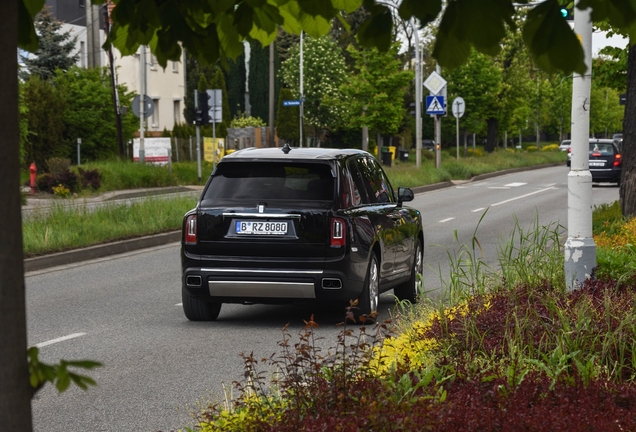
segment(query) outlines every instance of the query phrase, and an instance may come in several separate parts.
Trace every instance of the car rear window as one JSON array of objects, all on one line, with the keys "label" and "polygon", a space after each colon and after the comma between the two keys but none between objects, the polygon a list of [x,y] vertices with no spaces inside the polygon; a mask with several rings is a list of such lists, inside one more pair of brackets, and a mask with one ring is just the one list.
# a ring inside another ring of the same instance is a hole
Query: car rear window
[{"label": "car rear window", "polygon": [[612,144],[608,143],[590,143],[589,146],[589,151],[592,153],[599,153],[603,156],[609,156],[614,155],[614,147]]},{"label": "car rear window", "polygon": [[205,200],[245,200],[274,199],[311,201],[326,200],[333,201],[334,187],[334,179],[329,165],[325,164],[290,163],[282,162],[234,162],[219,164],[203,198]]}]

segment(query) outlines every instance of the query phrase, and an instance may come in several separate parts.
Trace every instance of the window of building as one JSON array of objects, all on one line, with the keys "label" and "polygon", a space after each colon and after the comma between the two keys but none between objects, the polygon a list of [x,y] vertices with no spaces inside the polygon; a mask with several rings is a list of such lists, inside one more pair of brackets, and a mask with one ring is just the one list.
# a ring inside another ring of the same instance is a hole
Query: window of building
[{"label": "window of building", "polygon": [[180,100],[174,100],[173,103],[174,118],[174,122],[175,124],[180,122],[181,121],[181,117],[180,112],[181,111],[180,104]]},{"label": "window of building", "polygon": [[174,73],[178,73],[179,72],[178,67],[178,63],[180,62],[174,61],[172,63],[172,70]]},{"label": "window of building", "polygon": [[150,54],[150,60],[149,62],[151,71],[152,70],[157,70],[156,66],[157,62],[156,56],[154,54]]},{"label": "window of building", "polygon": [[151,124],[152,128],[159,128],[159,98],[153,98],[154,105],[154,109],[153,113],[151,117]]},{"label": "window of building", "polygon": [[80,48],[79,52],[80,62],[80,66],[85,68],[86,66],[86,50],[85,43],[84,41],[80,41]]}]

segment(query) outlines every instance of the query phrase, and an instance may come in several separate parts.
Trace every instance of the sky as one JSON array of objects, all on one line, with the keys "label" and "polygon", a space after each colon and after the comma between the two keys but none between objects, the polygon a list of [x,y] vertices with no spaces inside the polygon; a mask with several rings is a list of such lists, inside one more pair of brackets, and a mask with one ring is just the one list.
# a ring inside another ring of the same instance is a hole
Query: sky
[{"label": "sky", "polygon": [[605,32],[595,31],[592,35],[592,56],[595,57],[598,55],[599,50],[606,46],[613,46],[621,48],[625,48],[627,45],[629,40],[620,36],[612,36],[611,38],[607,38]]}]

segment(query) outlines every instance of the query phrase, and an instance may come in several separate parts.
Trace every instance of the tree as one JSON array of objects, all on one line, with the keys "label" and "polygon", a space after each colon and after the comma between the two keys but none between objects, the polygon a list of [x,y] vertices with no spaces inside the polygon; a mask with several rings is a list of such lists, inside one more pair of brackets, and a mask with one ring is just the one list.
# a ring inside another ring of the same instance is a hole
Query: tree
[{"label": "tree", "polygon": [[254,117],[258,117],[262,119],[269,119],[269,49],[262,46],[260,42],[256,41],[250,44],[249,77],[248,87],[249,91],[250,115]]},{"label": "tree", "polygon": [[25,151],[27,164],[35,162],[38,170],[43,172],[46,168],[45,162],[50,158],[55,157],[67,158],[71,151],[63,137],[65,130],[64,114],[66,107],[66,99],[60,89],[49,82],[42,80],[38,75],[34,75],[24,84],[24,100],[28,110],[25,116],[30,133],[26,141]]},{"label": "tree", "polygon": [[[302,28],[315,38],[329,32],[330,21],[344,9],[346,13],[354,12],[363,2],[371,15],[360,27],[359,39],[363,44],[388,49],[392,41],[392,18],[388,9],[372,0],[304,1],[290,0],[274,7],[268,2],[246,2],[234,0],[224,2],[190,1],[186,9],[176,0],[119,0],[112,14],[114,24],[108,40],[125,55],[133,55],[141,44],[150,44],[160,64],[165,67],[168,60],[179,60],[182,48],[211,65],[220,58],[236,58],[242,51],[242,41],[250,37],[267,44],[274,40],[277,26],[297,35]],[[0,205],[0,306],[0,383],[0,426],[6,430],[23,431],[32,429],[30,402],[32,392],[27,383],[29,375],[25,359],[26,323],[19,182],[19,136],[17,66],[16,47],[34,52],[38,46],[33,20],[44,4],[44,0],[18,0],[5,2],[0,19],[0,53],[4,57],[0,67],[0,133],[4,155],[0,160]],[[458,66],[466,60],[473,45],[481,52],[495,53],[514,12],[513,0],[490,1],[485,8],[483,0],[467,0],[450,2],[442,14],[442,0],[403,0],[398,8],[402,17],[416,16],[423,26],[442,15],[434,54],[442,66]],[[534,8],[523,28],[524,39],[540,68],[585,73],[582,50],[573,32],[559,14],[559,0],[546,0]],[[610,24],[636,40],[636,5],[627,0],[614,0],[610,5],[604,0],[581,0],[577,6],[592,6],[594,22],[607,20]],[[624,127],[627,150],[632,139],[636,142],[636,48],[632,46],[629,53],[628,82],[628,95]],[[636,148],[625,152],[621,200],[624,214],[636,214]]]},{"label": "tree", "polygon": [[66,71],[76,64],[79,58],[79,53],[72,55],[71,54],[75,49],[76,38],[71,36],[70,32],[61,33],[60,30],[62,24],[54,17],[49,9],[45,8],[36,15],[35,26],[39,35],[39,49],[34,53],[34,57],[23,57],[24,64],[26,65],[26,69],[21,72],[22,79],[26,79],[31,75],[36,75],[45,80],[51,79],[54,75],[56,69],[60,69]]},{"label": "tree", "polygon": [[[339,88],[345,81],[347,75],[344,57],[338,45],[328,35],[320,38],[305,37],[303,43],[303,58],[304,62],[303,75],[303,95],[305,99],[303,105],[304,123],[319,129],[335,129],[339,127],[342,119],[342,108],[325,102],[332,100],[339,100],[341,96]],[[300,48],[297,44],[290,51],[288,60],[281,65],[281,72],[284,82],[291,90],[295,99],[300,99]]]},{"label": "tree", "polygon": [[343,95],[341,103],[337,105],[343,109],[343,115],[346,123],[351,127],[360,129],[364,126],[368,126],[370,130],[375,130],[378,134],[387,135],[395,135],[399,129],[406,111],[404,107],[404,98],[414,74],[410,71],[404,70],[397,56],[399,49],[399,44],[395,42],[387,52],[379,52],[376,48],[357,50],[350,46],[349,51],[355,61],[355,68],[357,73],[349,75],[340,89]]},{"label": "tree", "polygon": [[227,86],[227,90],[230,113],[230,118],[234,118],[241,113],[245,112],[246,75],[245,59],[245,55],[241,54],[236,60],[229,59],[229,68],[227,71],[223,69],[225,81]]},{"label": "tree", "polygon": [[299,106],[291,106],[283,107],[283,100],[292,100],[294,96],[291,90],[287,88],[282,88],[278,100],[278,105],[276,125],[276,133],[279,138],[285,140],[285,141],[298,142],[299,138]]},{"label": "tree", "polygon": [[[115,157],[119,154],[115,117],[111,104],[111,84],[107,68],[99,68],[87,69],[74,66],[67,72],[57,71],[52,81],[53,85],[59,89],[65,100],[65,107],[63,111],[63,123],[65,127],[62,135],[67,153],[63,156],[72,159],[75,153],[75,146],[78,138],[82,138],[81,151],[82,160],[97,160]],[[127,113],[122,119],[122,134],[125,141],[132,139],[134,133],[139,126],[138,119],[131,113]],[[123,85],[118,85],[119,98],[122,105],[130,107],[134,95]]]}]

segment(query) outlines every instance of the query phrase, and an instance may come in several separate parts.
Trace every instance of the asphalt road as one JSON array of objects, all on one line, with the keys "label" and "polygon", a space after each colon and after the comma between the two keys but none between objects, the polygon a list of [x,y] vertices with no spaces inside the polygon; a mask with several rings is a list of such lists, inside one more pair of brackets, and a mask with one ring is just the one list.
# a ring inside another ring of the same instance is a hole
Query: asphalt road
[{"label": "asphalt road", "polygon": [[[341,310],[317,310],[310,306],[223,305],[218,321],[210,323],[192,323],[186,320],[181,309],[178,243],[26,273],[29,345],[40,344],[42,360],[51,362],[63,359],[91,359],[101,361],[105,366],[89,373],[99,385],[85,392],[75,387],[60,395],[50,385],[40,391],[33,402],[34,430],[43,432],[104,431],[169,431],[187,426],[191,420],[189,413],[199,403],[223,401],[224,391],[232,389],[232,381],[242,379],[243,366],[239,354],[254,352],[256,359],[279,352],[277,343],[282,337],[281,328],[289,322],[291,334],[296,334],[313,312],[320,326],[316,335],[325,338],[318,343],[324,348],[333,347],[338,333],[335,324],[343,320]],[[558,223],[567,225],[567,167],[561,166],[495,177],[416,195],[412,205],[422,211],[425,222],[425,289],[440,290],[440,267],[443,281],[448,275],[447,255],[469,240],[487,208],[477,233],[486,261],[494,264],[500,239],[512,232],[516,217],[521,228],[528,228],[537,216],[540,224]],[[610,203],[618,199],[618,187],[594,186],[594,204]],[[389,316],[395,305],[390,292],[381,298],[382,318]]]}]

